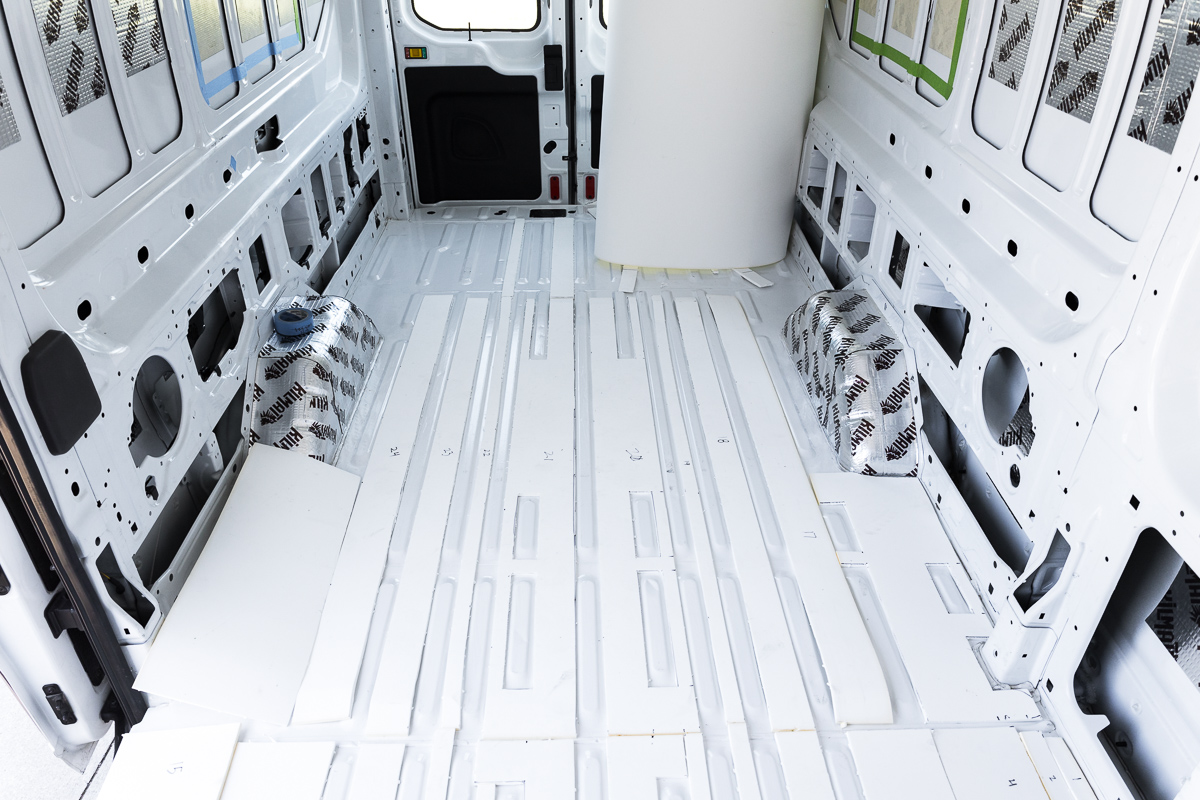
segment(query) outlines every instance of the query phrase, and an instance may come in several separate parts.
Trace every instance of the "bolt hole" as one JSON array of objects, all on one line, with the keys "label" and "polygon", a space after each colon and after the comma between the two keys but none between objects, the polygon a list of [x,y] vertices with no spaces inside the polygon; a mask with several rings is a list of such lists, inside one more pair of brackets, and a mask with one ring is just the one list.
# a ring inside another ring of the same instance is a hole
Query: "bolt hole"
[{"label": "bolt hole", "polygon": [[79,496],[80,492],[80,488],[78,482],[73,482],[71,485],[71,491],[73,496]]},{"label": "bolt hole", "polygon": [[224,183],[228,184],[232,177],[232,173],[229,169],[225,169],[223,173],[223,179]]},{"label": "bolt hole", "polygon": [[188,204],[185,208],[184,212],[185,214],[185,218],[189,220],[193,218],[194,214],[194,207],[192,204]]},{"label": "bolt hole", "polygon": [[138,251],[137,256],[139,263],[144,264],[148,261],[149,257],[149,252],[147,246],[141,246]]},{"label": "bolt hole", "polygon": [[1018,487],[1020,483],[1021,477],[1019,468],[1017,464],[1012,464],[1009,472],[1011,485],[1015,488]]},{"label": "bolt hole", "polygon": [[1014,257],[1017,255],[1018,249],[1017,243],[1013,240],[1010,239],[1008,242],[1007,247],[1009,254]]},{"label": "bolt hole", "polygon": [[90,316],[92,309],[90,302],[84,299],[77,307],[77,314],[80,321],[85,320]]},{"label": "bolt hole", "polygon": [[151,476],[145,480],[145,493],[148,498],[156,502],[159,498],[159,493],[157,489],[155,477]]},{"label": "bolt hole", "polygon": [[889,141],[890,145],[894,146],[896,142],[896,138],[894,133],[889,135]]},{"label": "bolt hole", "polygon": [[1065,296],[1065,303],[1069,309],[1073,312],[1078,310],[1079,304],[1077,296],[1072,292],[1068,291]]},{"label": "bolt hole", "polygon": [[971,205],[969,200],[964,198],[961,204],[962,210],[965,214],[969,214],[971,209]]},{"label": "bolt hole", "polygon": [[933,172],[931,166],[927,165],[925,168],[925,175],[927,179],[931,179]]}]

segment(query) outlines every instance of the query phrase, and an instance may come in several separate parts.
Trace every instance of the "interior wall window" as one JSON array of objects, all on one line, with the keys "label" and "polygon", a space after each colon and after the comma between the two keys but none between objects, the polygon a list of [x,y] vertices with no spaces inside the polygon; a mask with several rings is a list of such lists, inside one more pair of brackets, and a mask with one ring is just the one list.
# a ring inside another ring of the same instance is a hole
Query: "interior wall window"
[{"label": "interior wall window", "polygon": [[842,38],[845,25],[845,21],[847,9],[847,0],[829,0],[827,7],[829,9],[834,26],[839,39]]},{"label": "interior wall window", "polygon": [[235,5],[239,32],[242,45],[243,70],[250,83],[254,83],[269,74],[274,65],[274,61],[263,0],[235,0]]},{"label": "interior wall window", "polygon": [[309,31],[310,35],[314,40],[320,27],[325,3],[324,0],[308,0],[307,5],[307,12],[306,25]]},{"label": "interior wall window", "polygon": [[[413,0],[414,11],[421,20],[436,28],[447,30],[495,30],[526,31],[535,29],[540,21],[540,4],[538,0]],[[601,20],[605,19],[603,1],[601,7]]]},{"label": "interior wall window", "polygon": [[289,59],[303,48],[303,38],[301,34],[301,26],[299,4],[298,0],[276,0],[276,6],[279,35],[279,40],[277,47],[280,57],[284,60]]},{"label": "interior wall window", "polygon": [[236,96],[238,89],[237,75],[226,26],[224,8],[218,0],[185,0],[185,8],[191,20],[190,30],[201,90],[205,99],[212,108],[218,108]]}]

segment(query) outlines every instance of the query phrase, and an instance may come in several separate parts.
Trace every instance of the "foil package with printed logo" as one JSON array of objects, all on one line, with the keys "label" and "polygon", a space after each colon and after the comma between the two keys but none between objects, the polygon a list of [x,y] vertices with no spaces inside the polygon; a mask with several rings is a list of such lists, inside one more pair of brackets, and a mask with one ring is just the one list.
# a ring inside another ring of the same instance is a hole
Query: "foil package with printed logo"
[{"label": "foil package with printed logo", "polygon": [[902,343],[865,290],[819,291],[787,319],[782,332],[787,348],[802,378],[817,415],[842,469],[868,475],[915,476],[918,463],[917,427],[911,398],[913,383],[909,376]]},{"label": "foil package with printed logo", "polygon": [[275,332],[258,353],[254,387],[250,441],[298,451],[318,460],[330,463],[335,459],[366,384],[380,346],[380,336],[373,320],[349,301],[340,297],[309,296],[283,299],[276,307],[276,311],[289,307],[302,307],[313,311],[314,331],[301,336],[284,337]]}]

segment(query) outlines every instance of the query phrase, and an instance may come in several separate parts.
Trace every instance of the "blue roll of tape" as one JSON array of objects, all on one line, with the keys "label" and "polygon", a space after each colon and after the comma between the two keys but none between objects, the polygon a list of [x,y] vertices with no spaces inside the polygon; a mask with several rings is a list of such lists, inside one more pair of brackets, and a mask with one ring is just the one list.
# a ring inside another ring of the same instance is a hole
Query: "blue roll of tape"
[{"label": "blue roll of tape", "polygon": [[314,322],[311,310],[304,308],[287,308],[279,311],[274,315],[273,322],[275,330],[280,336],[287,337],[301,336],[312,332],[314,328]]}]

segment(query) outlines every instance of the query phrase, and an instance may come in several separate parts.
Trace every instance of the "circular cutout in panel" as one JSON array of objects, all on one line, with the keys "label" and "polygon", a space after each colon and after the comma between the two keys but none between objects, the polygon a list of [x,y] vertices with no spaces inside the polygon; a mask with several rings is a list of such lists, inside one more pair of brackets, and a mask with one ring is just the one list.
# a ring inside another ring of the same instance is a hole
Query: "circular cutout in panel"
[{"label": "circular cutout in panel", "polygon": [[129,450],[136,465],[140,465],[147,456],[158,457],[165,454],[177,437],[182,416],[181,392],[178,377],[169,363],[159,356],[152,356],[143,363],[134,382],[132,404],[134,417],[130,434]]},{"label": "circular cutout in panel", "polygon": [[1027,372],[1019,356],[1009,348],[1005,347],[993,352],[984,371],[982,390],[982,401],[984,416],[990,433],[994,440],[1005,447],[1017,447],[1024,455],[1028,455],[1034,438],[1033,421],[1029,410],[1030,396]]}]

